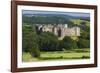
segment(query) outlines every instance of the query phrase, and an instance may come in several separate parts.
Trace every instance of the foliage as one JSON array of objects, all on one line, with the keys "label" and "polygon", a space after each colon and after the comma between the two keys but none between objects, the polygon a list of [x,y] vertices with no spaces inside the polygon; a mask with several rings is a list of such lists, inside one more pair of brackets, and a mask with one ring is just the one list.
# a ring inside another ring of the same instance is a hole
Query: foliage
[{"label": "foliage", "polygon": [[74,40],[70,38],[72,37],[67,36],[66,35],[62,41],[63,45],[63,48],[68,49],[73,49],[77,48],[77,42]]},{"label": "foliage", "polygon": [[30,52],[32,55],[32,57],[34,53],[34,57],[39,57],[40,54],[39,53],[37,49],[39,49],[38,45],[38,41],[36,40],[38,40],[38,36],[36,35],[35,28],[34,28],[31,26],[23,26],[23,31],[22,29],[23,33],[22,35],[23,39],[22,37],[22,43],[23,51],[28,52]]},{"label": "foliage", "polygon": [[86,48],[90,48],[90,41],[85,39],[80,38],[78,42],[78,47],[80,48],[84,48],[82,47]]},{"label": "foliage", "polygon": [[87,39],[89,40],[90,38],[90,27],[88,26],[83,29],[81,29],[81,33],[80,36],[81,34],[80,38]]},{"label": "foliage", "polygon": [[45,51],[54,51],[58,50],[58,46],[59,42],[57,38],[58,37],[53,34],[54,33],[46,32],[42,32],[39,36],[39,40],[40,50]]},{"label": "foliage", "polygon": [[91,27],[87,26],[83,29],[81,29],[81,36],[79,38],[77,43],[79,48],[90,48],[90,28]]},{"label": "foliage", "polygon": [[31,55],[34,57],[40,57],[40,52],[39,48],[32,48],[30,51]]},{"label": "foliage", "polygon": [[35,16],[31,17],[23,16],[23,21],[22,19],[23,23],[34,24],[67,24],[65,23],[72,25],[74,24],[67,18],[63,16],[43,16],[45,17],[41,16]]}]

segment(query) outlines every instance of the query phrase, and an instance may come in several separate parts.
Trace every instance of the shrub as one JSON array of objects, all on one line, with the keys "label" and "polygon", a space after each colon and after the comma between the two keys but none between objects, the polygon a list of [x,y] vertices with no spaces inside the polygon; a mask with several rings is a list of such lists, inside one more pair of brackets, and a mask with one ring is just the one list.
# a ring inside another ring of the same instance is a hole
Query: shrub
[{"label": "shrub", "polygon": [[38,49],[32,49],[31,53],[32,57],[40,57],[40,50]]},{"label": "shrub", "polygon": [[91,57],[88,56],[84,56],[83,54],[82,59],[86,59]]}]

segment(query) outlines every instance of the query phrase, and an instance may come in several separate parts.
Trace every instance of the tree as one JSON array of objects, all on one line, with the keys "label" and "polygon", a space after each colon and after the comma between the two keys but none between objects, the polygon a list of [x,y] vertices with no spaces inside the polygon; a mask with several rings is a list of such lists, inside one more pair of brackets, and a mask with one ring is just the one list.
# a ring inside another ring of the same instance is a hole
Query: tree
[{"label": "tree", "polygon": [[78,43],[78,47],[81,48],[90,48],[90,41],[85,39],[79,38]]},{"label": "tree", "polygon": [[90,48],[90,28],[91,27],[87,26],[83,29],[85,30],[81,29],[81,35],[80,33],[81,36],[79,38],[78,43],[77,41],[78,47],[79,48]]},{"label": "tree", "polygon": [[84,28],[84,30],[81,29],[81,33],[80,36],[81,34],[80,38],[87,39],[89,40],[90,38],[90,27],[88,26]]},{"label": "tree", "polygon": [[26,52],[30,52],[30,54],[34,57],[39,57],[40,55],[38,43],[38,35],[37,35],[34,27],[32,26],[27,26],[23,25],[23,29],[22,32],[23,30],[22,39],[22,43],[23,51]]},{"label": "tree", "polygon": [[76,49],[77,47],[77,42],[74,40],[70,38],[72,37],[67,36],[66,35],[62,41],[63,45],[63,48],[68,49]]},{"label": "tree", "polygon": [[58,48],[59,44],[58,37],[53,34],[54,33],[46,32],[42,32],[39,38],[39,42],[40,48],[42,51],[55,51],[60,50]]}]

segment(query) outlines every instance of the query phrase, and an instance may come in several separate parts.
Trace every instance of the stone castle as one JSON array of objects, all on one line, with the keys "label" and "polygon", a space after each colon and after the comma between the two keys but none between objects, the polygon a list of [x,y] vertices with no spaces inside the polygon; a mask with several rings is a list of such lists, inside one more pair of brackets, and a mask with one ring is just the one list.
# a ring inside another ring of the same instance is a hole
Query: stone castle
[{"label": "stone castle", "polygon": [[59,39],[62,39],[66,36],[80,36],[80,27],[76,26],[72,27],[69,28],[67,24],[60,24],[56,25],[48,24],[45,25],[41,24],[43,25],[37,24],[38,26],[38,30],[44,32],[51,32],[55,34],[55,35],[59,37]]}]

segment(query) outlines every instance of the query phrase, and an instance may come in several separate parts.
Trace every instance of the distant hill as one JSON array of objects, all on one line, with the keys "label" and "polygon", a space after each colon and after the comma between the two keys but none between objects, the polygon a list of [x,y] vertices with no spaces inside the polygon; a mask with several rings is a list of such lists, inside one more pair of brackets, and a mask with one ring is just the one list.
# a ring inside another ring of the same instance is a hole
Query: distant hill
[{"label": "distant hill", "polygon": [[69,15],[61,14],[24,14],[22,15],[23,19],[22,18],[23,23],[34,24],[61,24],[59,23],[64,24],[69,24],[69,26],[75,25],[74,24],[71,20],[72,19],[78,19],[90,21],[90,18],[89,17],[85,17],[79,16],[78,17]]},{"label": "distant hill", "polygon": [[88,19],[88,21],[90,17],[77,16],[73,16],[65,14],[23,14],[23,16],[31,17],[34,16],[46,16],[44,17],[49,16],[47,17],[54,16],[61,16],[66,18],[77,19],[81,18],[82,19]]}]

